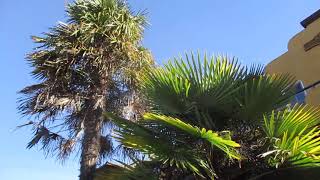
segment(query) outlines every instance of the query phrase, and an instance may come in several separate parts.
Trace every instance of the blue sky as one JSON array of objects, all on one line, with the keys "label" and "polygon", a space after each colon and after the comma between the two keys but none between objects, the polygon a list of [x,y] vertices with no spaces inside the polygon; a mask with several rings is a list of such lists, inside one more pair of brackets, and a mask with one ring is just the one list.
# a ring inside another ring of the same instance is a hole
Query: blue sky
[{"label": "blue sky", "polygon": [[[203,0],[199,1],[183,0],[164,0],[160,1],[142,0],[128,0],[133,9],[147,9],[150,25],[145,31],[144,45],[152,51],[156,60],[160,63],[170,58],[191,50],[219,54],[226,54],[238,57],[240,61],[246,64],[257,63],[265,64],[285,52],[288,40],[294,35],[303,29],[299,22],[320,8],[319,0],[270,0],[266,1],[248,0],[241,1],[227,0]],[[0,179],[13,180],[28,179],[37,180],[65,180],[76,179],[79,167],[77,159],[72,158],[62,165],[53,158],[45,158],[43,154],[36,149],[26,150],[26,144],[31,137],[31,132],[27,129],[14,130],[17,125],[22,124],[25,119],[21,118],[16,109],[17,91],[34,82],[29,73],[31,69],[24,59],[26,53],[30,52],[34,46],[30,39],[30,35],[39,35],[50,27],[65,19],[64,6],[64,0],[14,0],[0,0],[0,18],[1,22],[0,39],[0,70],[1,86],[0,90],[1,110],[0,138],[1,142],[0,151]]]}]

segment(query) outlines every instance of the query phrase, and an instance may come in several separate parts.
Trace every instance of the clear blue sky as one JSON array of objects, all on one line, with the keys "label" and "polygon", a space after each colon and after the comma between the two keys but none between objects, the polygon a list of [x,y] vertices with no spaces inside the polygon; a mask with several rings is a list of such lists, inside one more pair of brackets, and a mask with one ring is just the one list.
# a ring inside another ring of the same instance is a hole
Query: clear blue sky
[{"label": "clear blue sky", "polygon": [[[159,1],[145,0],[128,0],[134,9],[147,9],[150,24],[145,33],[144,45],[151,49],[157,61],[161,62],[186,51],[195,50],[206,51],[210,53],[222,53],[232,55],[237,57],[246,64],[255,63],[261,63],[265,64],[285,52],[288,40],[302,29],[299,22],[320,8],[320,0],[270,0],[266,1],[248,0],[241,1],[229,0],[203,0],[199,1],[183,0],[163,0]],[[0,138],[1,142],[0,151],[0,179],[7,180],[65,180],[76,179],[78,172],[78,159],[71,159],[63,165],[56,162],[54,158],[44,158],[43,154],[36,149],[26,150],[26,144],[31,137],[30,131],[26,129],[12,131],[15,127],[23,122],[16,110],[17,91],[34,82],[29,74],[31,70],[24,59],[25,54],[32,50],[33,45],[30,39],[30,35],[37,35],[48,30],[52,26],[65,19],[64,6],[64,0],[0,0],[0,18],[1,22],[0,29],[0,70],[1,86],[0,90],[1,110]]]}]

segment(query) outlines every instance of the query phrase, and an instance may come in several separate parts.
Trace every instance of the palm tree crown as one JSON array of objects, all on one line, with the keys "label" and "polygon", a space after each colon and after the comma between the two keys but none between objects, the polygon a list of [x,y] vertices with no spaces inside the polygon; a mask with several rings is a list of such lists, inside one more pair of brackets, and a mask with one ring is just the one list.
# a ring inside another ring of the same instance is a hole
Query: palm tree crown
[{"label": "palm tree crown", "polygon": [[[32,36],[32,40],[40,45],[26,57],[33,69],[32,74],[38,81],[38,83],[27,87],[20,91],[23,95],[20,101],[19,109],[23,115],[33,115],[35,120],[29,123],[33,125],[34,131],[34,137],[28,145],[29,149],[38,143],[42,143],[42,148],[48,152],[55,152],[59,158],[65,159],[77,147],[81,147],[81,174],[80,179],[92,179],[92,175],[98,160],[102,156],[101,152],[110,152],[112,144],[108,135],[102,133],[108,123],[103,123],[102,112],[109,111],[121,115],[123,107],[128,105],[128,101],[140,102],[135,90],[137,79],[142,74],[142,69],[152,64],[152,58],[149,52],[141,46],[141,40],[146,23],[144,14],[131,12],[125,3],[119,0],[77,0],[73,3],[68,5],[67,10],[68,19],[66,23],[60,23],[41,37]],[[140,105],[136,104],[136,112],[138,113]]]}]

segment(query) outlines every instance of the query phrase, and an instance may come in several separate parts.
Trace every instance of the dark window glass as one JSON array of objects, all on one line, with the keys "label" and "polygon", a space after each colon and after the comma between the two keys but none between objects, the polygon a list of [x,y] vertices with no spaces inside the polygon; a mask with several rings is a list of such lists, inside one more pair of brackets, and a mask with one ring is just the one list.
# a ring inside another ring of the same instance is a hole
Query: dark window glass
[{"label": "dark window glass", "polygon": [[304,88],[302,81],[297,81],[296,86],[295,84],[295,89],[296,93],[299,93],[297,94],[296,94],[292,102],[290,103],[293,105],[298,103],[299,104],[304,104],[305,102],[306,96],[306,92],[301,90],[305,89]]}]

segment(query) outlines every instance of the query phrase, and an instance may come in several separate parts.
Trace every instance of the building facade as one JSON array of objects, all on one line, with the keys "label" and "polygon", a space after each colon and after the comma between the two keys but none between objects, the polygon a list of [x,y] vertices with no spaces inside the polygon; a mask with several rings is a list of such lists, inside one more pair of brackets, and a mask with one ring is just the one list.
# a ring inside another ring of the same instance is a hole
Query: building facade
[{"label": "building facade", "polygon": [[289,41],[288,46],[288,51],[277,58],[271,62],[267,65],[265,71],[270,74],[291,74],[296,78],[297,82],[297,91],[301,91],[302,89],[306,88],[307,90],[296,95],[296,101],[301,103],[303,101],[308,104],[315,106],[320,106],[320,50],[320,9],[313,14],[301,22],[301,24],[305,29],[297,34]]}]

